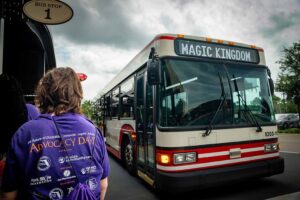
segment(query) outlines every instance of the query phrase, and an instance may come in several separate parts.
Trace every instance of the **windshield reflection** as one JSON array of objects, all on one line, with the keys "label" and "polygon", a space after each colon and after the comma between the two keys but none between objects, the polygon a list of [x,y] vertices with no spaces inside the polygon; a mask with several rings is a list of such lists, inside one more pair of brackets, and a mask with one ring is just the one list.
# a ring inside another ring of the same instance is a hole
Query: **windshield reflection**
[{"label": "windshield reflection", "polygon": [[[184,127],[207,126],[213,121],[213,126],[227,126],[244,125],[255,126],[251,120],[247,119],[247,115],[242,114],[246,109],[251,111],[257,122],[263,125],[275,122],[271,98],[268,86],[266,69],[261,67],[255,67],[247,65],[240,65],[188,60],[166,59],[162,60],[163,79],[163,83],[160,87],[160,113],[159,118],[160,126],[165,127]],[[242,98],[245,102],[240,102]]]}]

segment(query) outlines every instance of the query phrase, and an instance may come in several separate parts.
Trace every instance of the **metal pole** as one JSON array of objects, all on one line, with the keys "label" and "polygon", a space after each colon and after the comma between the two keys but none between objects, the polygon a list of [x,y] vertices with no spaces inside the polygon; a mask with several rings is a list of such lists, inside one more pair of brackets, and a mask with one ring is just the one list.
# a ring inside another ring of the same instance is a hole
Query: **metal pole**
[{"label": "metal pole", "polygon": [[3,62],[4,46],[4,22],[5,24],[4,18],[1,18],[0,21],[0,74],[4,73],[3,72]]}]

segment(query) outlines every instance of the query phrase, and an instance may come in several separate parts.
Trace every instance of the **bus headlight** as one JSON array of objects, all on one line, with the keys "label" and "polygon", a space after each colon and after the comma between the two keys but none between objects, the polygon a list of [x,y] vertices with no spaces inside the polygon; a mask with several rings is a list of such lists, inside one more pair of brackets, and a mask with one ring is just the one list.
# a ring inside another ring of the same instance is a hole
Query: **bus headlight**
[{"label": "bus headlight", "polygon": [[264,147],[265,152],[268,152],[266,153],[271,152],[279,151],[279,143],[272,143],[270,144],[265,144],[265,149]]},{"label": "bus headlight", "polygon": [[196,162],[196,152],[190,152],[186,153],[180,153],[174,154],[174,164],[178,164],[189,163]]}]

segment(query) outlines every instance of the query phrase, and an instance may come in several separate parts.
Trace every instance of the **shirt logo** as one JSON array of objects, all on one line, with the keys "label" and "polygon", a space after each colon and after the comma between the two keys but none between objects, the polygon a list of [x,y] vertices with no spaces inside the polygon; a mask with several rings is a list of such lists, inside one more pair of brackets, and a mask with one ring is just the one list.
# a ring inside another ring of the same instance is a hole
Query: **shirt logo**
[{"label": "shirt logo", "polygon": [[63,193],[62,189],[59,188],[55,188],[53,189],[49,192],[49,196],[51,200],[62,200],[63,198]]},{"label": "shirt logo", "polygon": [[82,160],[86,160],[91,158],[91,156],[85,156],[71,155],[72,156],[60,157],[59,157],[57,161],[61,164],[68,163],[71,161],[73,162]]},{"label": "shirt logo", "polygon": [[80,170],[82,174],[92,173],[96,172],[96,166],[91,166],[89,167],[85,167]]},{"label": "shirt logo", "polygon": [[61,165],[62,164],[65,162],[65,158],[63,157],[59,157],[58,161]]},{"label": "shirt logo", "polygon": [[68,193],[69,194],[75,189],[73,187],[69,187],[68,189],[67,187]]},{"label": "shirt logo", "polygon": [[63,173],[64,177],[66,177],[70,176],[71,173],[70,170],[65,170]]},{"label": "shirt logo", "polygon": [[30,183],[31,187],[33,185],[38,185],[52,182],[52,177],[50,176],[45,176],[37,178],[32,178]]},{"label": "shirt logo", "polygon": [[86,183],[88,185],[91,190],[95,190],[96,189],[98,184],[96,178],[91,178],[87,180]]},{"label": "shirt logo", "polygon": [[40,171],[45,171],[50,168],[51,164],[51,160],[50,158],[46,156],[42,156],[39,160],[37,165],[37,169]]}]

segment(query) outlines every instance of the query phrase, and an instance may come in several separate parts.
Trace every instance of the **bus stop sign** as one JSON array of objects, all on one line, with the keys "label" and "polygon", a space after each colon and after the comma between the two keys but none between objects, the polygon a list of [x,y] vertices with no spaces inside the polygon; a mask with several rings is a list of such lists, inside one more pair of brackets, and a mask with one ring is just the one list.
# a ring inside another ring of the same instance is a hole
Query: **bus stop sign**
[{"label": "bus stop sign", "polygon": [[44,24],[52,25],[57,24],[61,24],[66,22],[70,20],[73,16],[73,11],[71,7],[65,3],[57,0],[32,0],[24,4],[23,9],[24,14],[29,18],[37,22]]}]

